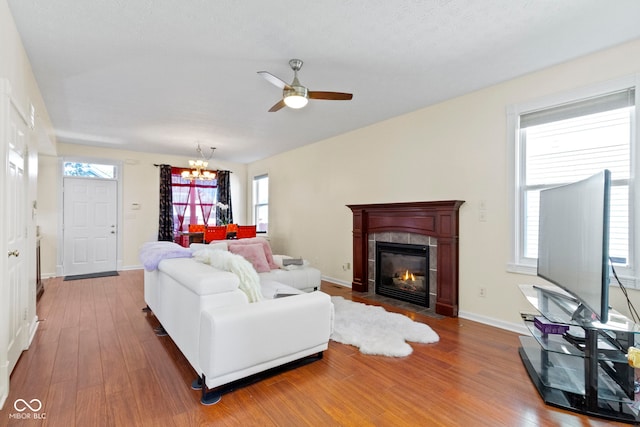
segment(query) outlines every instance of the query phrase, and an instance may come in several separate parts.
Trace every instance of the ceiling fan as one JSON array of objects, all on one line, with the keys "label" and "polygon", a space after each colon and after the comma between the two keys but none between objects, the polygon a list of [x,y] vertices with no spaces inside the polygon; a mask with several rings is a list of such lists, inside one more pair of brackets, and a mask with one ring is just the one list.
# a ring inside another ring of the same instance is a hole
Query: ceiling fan
[{"label": "ceiling fan", "polygon": [[299,59],[292,59],[288,62],[294,73],[294,78],[291,84],[287,84],[281,79],[266,71],[257,72],[268,81],[283,90],[283,98],[270,108],[268,112],[275,112],[286,106],[296,109],[302,108],[308,103],[308,99],[339,100],[351,100],[354,96],[349,93],[321,91],[311,91],[300,84],[297,73],[303,65],[303,61]]}]

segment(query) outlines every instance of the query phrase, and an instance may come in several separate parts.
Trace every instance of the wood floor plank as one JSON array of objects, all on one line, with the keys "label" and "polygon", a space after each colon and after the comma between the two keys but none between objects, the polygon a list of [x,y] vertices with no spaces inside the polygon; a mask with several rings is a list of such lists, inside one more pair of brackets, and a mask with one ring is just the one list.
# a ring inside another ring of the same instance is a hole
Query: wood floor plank
[{"label": "wood floor plank", "polygon": [[[218,404],[206,407],[199,403],[200,393],[188,387],[196,374],[170,338],[154,336],[153,328],[159,324],[153,314],[144,314],[143,271],[121,271],[119,276],[70,282],[57,278],[45,280],[45,291],[37,306],[40,323],[33,342],[20,359],[12,375],[10,394],[0,414],[0,427],[42,425],[89,426],[296,426],[334,425],[339,426],[512,426],[527,427],[550,426],[583,426],[596,427],[624,425],[561,410],[545,405],[530,381],[517,352],[519,341],[517,334],[459,318],[437,319],[369,301],[340,286],[323,282],[322,290],[330,294],[383,306],[389,310],[405,314],[432,327],[440,335],[440,341],[432,344],[412,344],[413,354],[403,358],[362,355],[356,348],[331,341],[323,359],[226,394]],[[46,422],[8,419],[13,403],[18,398],[42,400],[47,412]]]},{"label": "wood floor plank", "polygon": [[130,387],[124,387],[119,390],[110,394],[106,394],[105,399],[108,410],[109,418],[113,426],[119,427],[136,426],[144,426],[143,419],[140,414],[135,400],[135,396]]},{"label": "wood floor plank", "polygon": [[127,368],[116,330],[107,330],[99,329],[98,334],[100,346],[100,359],[102,364],[102,368],[106,395],[109,397],[109,395],[121,392],[124,390],[130,390],[130,386],[128,372]]},{"label": "wood floor plank", "polygon": [[131,372],[132,376],[137,380],[131,383],[133,392],[139,411],[141,417],[147,425],[163,425],[162,419],[171,420],[173,416],[177,414],[174,405],[167,405],[164,400],[164,393],[152,371],[147,367],[135,372]]},{"label": "wood floor plank", "polygon": [[89,286],[80,286],[78,290],[80,294],[78,309],[79,314],[78,319],[78,325],[81,331],[84,330],[91,330],[95,331],[97,328],[97,322],[95,304],[92,286],[88,285]]},{"label": "wood floor plank", "polygon": [[110,331],[115,330],[115,324],[112,315],[105,288],[102,282],[97,281],[92,284],[92,291],[96,317],[97,321],[97,329],[100,331]]},{"label": "wood floor plank", "polygon": [[77,380],[78,362],[78,354],[79,330],[77,326],[72,326],[61,329],[51,380],[52,384],[71,381],[75,384]]},{"label": "wood floor plank", "polygon": [[[149,361],[153,375],[157,380],[159,391],[165,398],[163,401],[165,405],[170,407],[171,413],[178,414],[189,410],[197,404],[199,397],[199,392],[190,389],[190,384],[197,376],[190,366],[187,370],[185,365],[181,359],[183,355],[178,355],[174,345],[168,337],[156,337],[156,340],[143,341],[143,346],[146,356]],[[166,347],[173,348],[175,353],[176,357],[172,357],[172,353],[167,351]],[[172,397],[166,400],[167,395]]]},{"label": "wood floor plank", "polygon": [[106,400],[104,389],[103,385],[96,385],[77,390],[76,403],[75,407],[76,411],[75,417],[77,425],[90,426],[110,426],[114,424],[110,416]]},{"label": "wood floor plank", "polygon": [[116,324],[117,328],[116,330],[118,339],[127,368],[130,371],[135,371],[148,368],[147,360],[139,338],[132,329],[130,323],[127,321]]},{"label": "wood floor plank", "polygon": [[67,299],[61,327],[66,328],[75,327],[79,326],[79,322],[81,310],[81,297],[83,289],[87,286],[90,286],[86,280],[80,280],[76,281],[71,281],[63,282],[63,285]]},{"label": "wood floor plank", "polygon": [[103,368],[100,349],[100,343],[97,329],[79,330],[78,343],[78,358],[77,362],[78,384],[77,383],[78,390],[104,385],[103,372]]},{"label": "wood floor plank", "polygon": [[46,426],[65,427],[77,425],[75,416],[77,404],[76,397],[77,399],[76,383],[74,379],[70,381],[60,382],[51,384],[47,398],[43,402],[43,409],[46,414]]}]

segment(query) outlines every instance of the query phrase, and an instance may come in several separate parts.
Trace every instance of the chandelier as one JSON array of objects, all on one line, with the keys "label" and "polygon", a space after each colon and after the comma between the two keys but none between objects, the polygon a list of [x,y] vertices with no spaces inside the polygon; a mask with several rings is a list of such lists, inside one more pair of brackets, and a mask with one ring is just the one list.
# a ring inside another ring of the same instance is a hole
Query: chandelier
[{"label": "chandelier", "polygon": [[215,151],[215,147],[210,147],[211,153],[207,156],[204,155],[199,143],[198,142],[196,150],[199,155],[200,155],[201,159],[195,160],[189,160],[189,166],[191,170],[186,170],[181,173],[182,178],[192,180],[196,179],[201,180],[210,180],[215,179],[216,175],[215,172],[210,171],[206,170],[209,161],[212,157]]}]

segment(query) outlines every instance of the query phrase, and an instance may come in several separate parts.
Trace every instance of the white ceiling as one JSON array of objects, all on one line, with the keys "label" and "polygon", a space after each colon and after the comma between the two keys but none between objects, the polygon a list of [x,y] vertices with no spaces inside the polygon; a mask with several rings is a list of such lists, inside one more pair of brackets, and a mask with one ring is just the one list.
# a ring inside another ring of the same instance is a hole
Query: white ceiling
[{"label": "white ceiling", "polygon": [[[246,163],[337,135],[543,68],[640,37],[640,0],[275,0],[7,0],[56,131],[58,141],[194,157],[197,140],[205,147],[217,146],[215,158]],[[281,91],[255,73],[264,69],[290,83],[293,75],[287,61],[294,57],[306,61],[298,77],[309,89],[354,93],[353,101],[312,100],[305,109],[266,112],[281,96]]]}]

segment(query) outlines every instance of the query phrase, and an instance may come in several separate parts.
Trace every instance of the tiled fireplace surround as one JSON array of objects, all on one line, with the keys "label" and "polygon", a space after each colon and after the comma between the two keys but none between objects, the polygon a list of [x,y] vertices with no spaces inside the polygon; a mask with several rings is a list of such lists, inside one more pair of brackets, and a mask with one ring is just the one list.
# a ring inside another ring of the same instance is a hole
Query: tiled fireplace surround
[{"label": "tiled fireplace surround", "polygon": [[[457,317],[458,311],[458,209],[465,202],[457,199],[447,201],[415,202],[357,205],[348,205],[353,214],[353,274],[352,289],[354,293],[363,293],[370,297],[375,297],[374,280],[375,268],[370,260],[375,260],[375,241],[393,241],[429,243],[430,247],[430,269],[435,267],[436,271],[430,272],[430,311],[439,315]],[[394,305],[400,305],[405,303],[398,302]]]},{"label": "tiled fireplace surround", "polygon": [[385,302],[393,301],[393,304],[397,306],[407,306],[415,309],[416,305],[411,303],[405,302],[385,296],[378,295],[375,291],[376,253],[376,242],[395,243],[419,245],[429,246],[429,307],[420,307],[419,311],[429,314],[435,313],[434,307],[436,303],[437,287],[437,238],[414,233],[400,232],[381,232],[370,234],[368,238],[368,289],[367,296],[368,298]]}]

